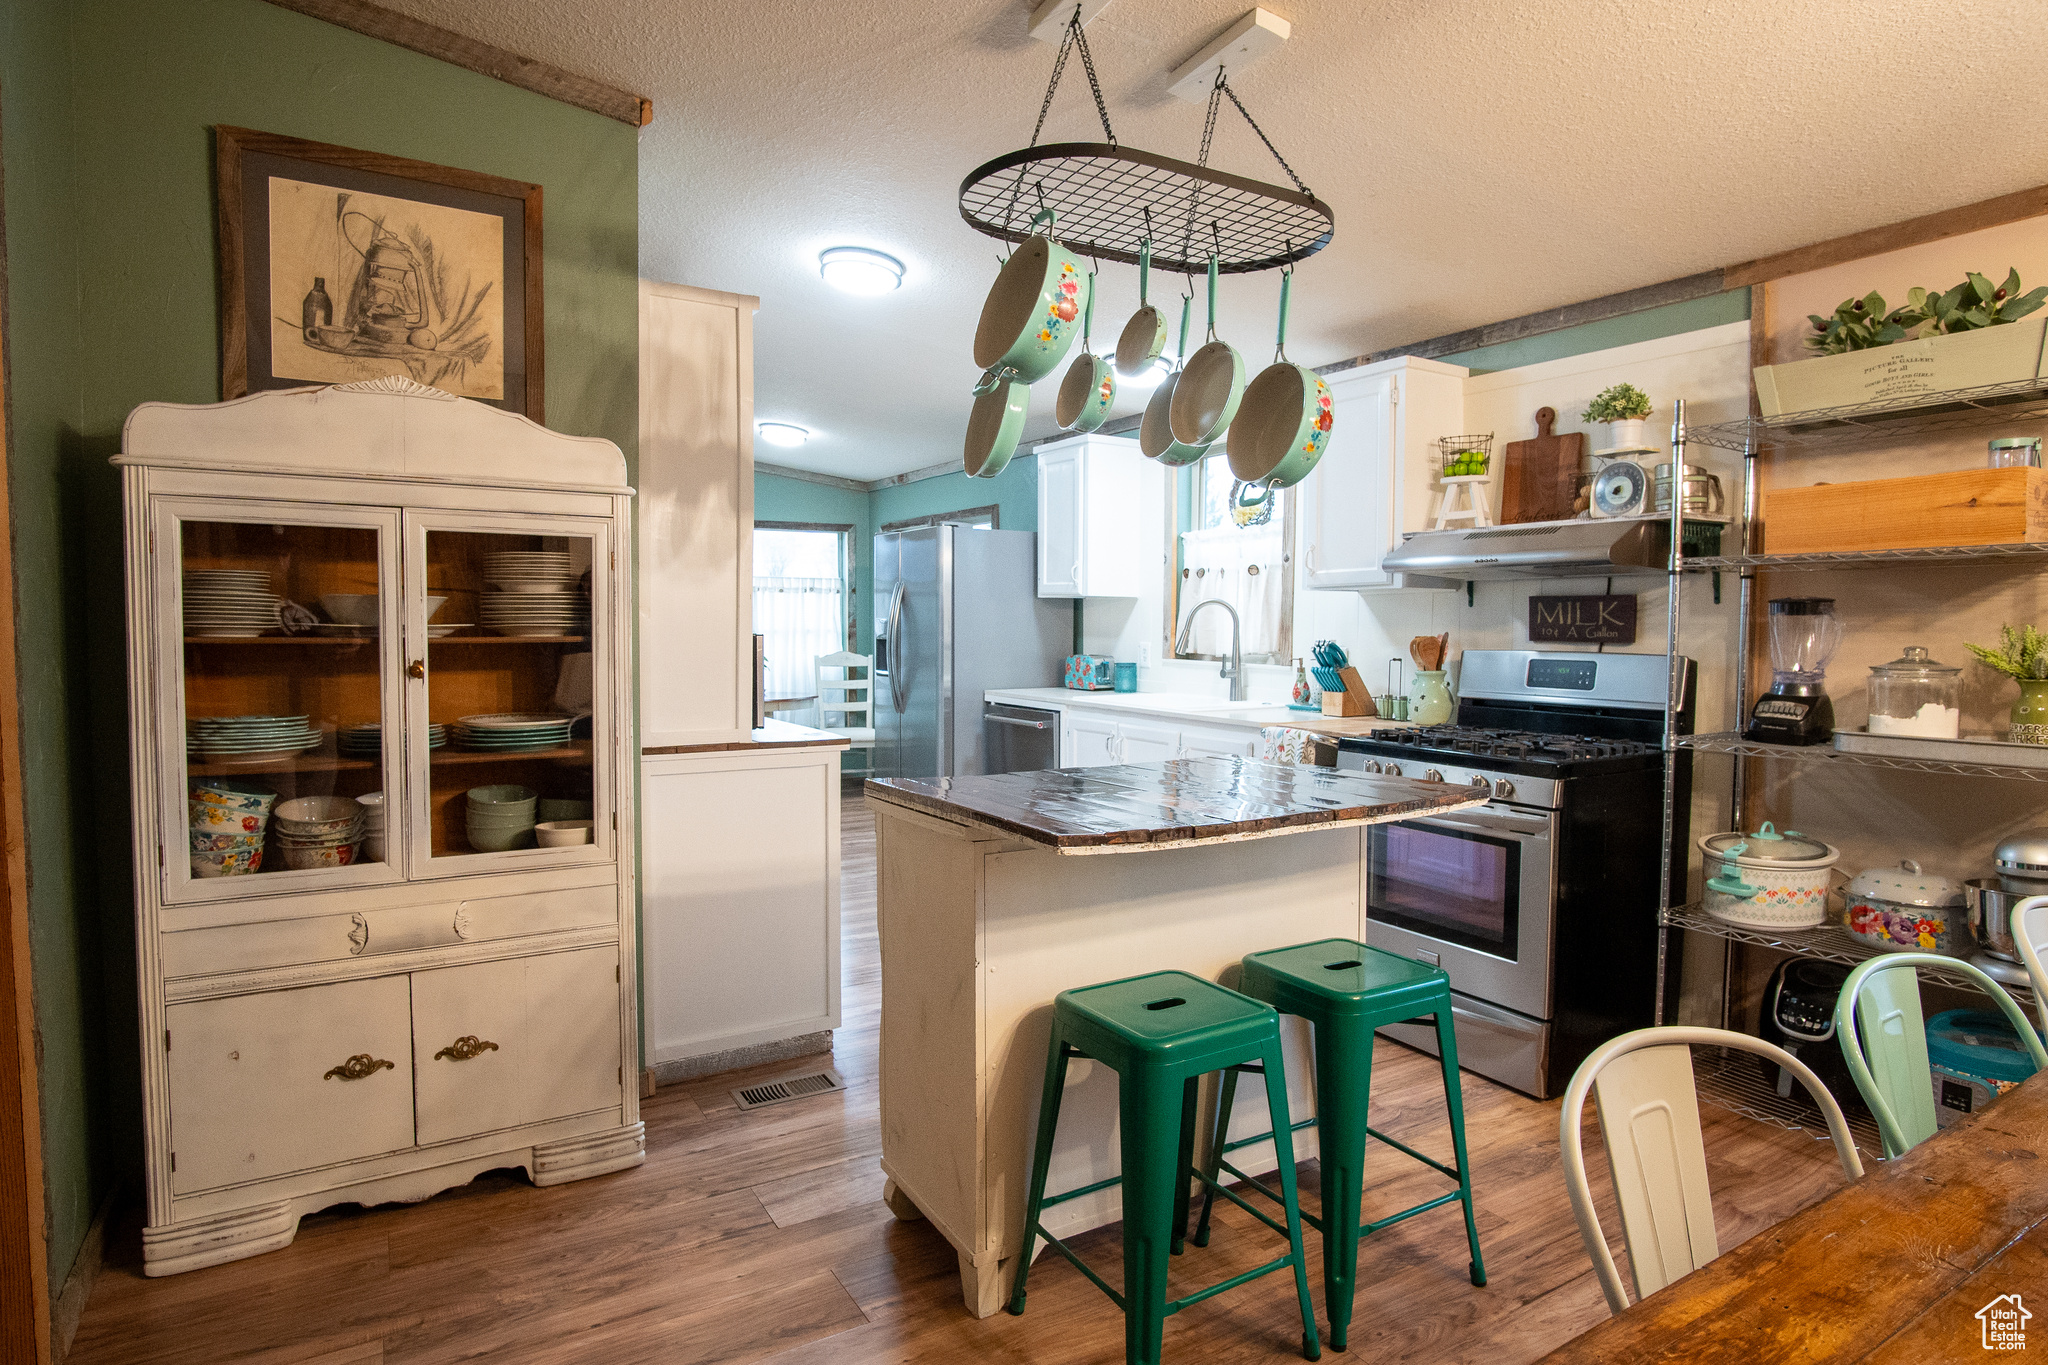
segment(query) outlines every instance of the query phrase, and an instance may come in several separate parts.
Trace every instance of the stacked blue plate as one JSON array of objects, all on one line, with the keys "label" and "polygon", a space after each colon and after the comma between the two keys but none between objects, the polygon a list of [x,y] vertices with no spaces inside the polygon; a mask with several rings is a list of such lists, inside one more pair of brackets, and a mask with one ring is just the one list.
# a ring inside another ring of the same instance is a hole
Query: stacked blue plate
[{"label": "stacked blue plate", "polygon": [[[344,757],[370,759],[379,758],[381,751],[381,722],[367,722],[340,727],[338,734],[338,750]],[[444,747],[447,742],[446,726],[431,723],[428,729],[428,745],[430,750]]]},{"label": "stacked blue plate", "polygon": [[307,716],[250,716],[193,718],[188,733],[188,754],[197,754],[212,762],[254,763],[292,757],[319,746],[324,736],[319,726],[310,724]]},{"label": "stacked blue plate", "polygon": [[507,713],[462,717],[454,725],[454,737],[461,748],[481,752],[530,752],[560,748],[567,744],[576,717],[530,713]]}]

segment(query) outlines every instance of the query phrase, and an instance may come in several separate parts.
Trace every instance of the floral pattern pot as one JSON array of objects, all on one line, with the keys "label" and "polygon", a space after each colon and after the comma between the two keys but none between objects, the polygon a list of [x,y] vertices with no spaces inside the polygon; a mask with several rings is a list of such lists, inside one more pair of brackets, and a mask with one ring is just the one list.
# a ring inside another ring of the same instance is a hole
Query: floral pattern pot
[{"label": "floral pattern pot", "polygon": [[1948,878],[1924,873],[1917,861],[1905,860],[1894,866],[1868,870],[1854,878],[1849,886],[1847,926],[1851,934],[1878,947],[1894,951],[1924,951],[1968,958],[1975,945],[1968,923],[1963,887]]}]

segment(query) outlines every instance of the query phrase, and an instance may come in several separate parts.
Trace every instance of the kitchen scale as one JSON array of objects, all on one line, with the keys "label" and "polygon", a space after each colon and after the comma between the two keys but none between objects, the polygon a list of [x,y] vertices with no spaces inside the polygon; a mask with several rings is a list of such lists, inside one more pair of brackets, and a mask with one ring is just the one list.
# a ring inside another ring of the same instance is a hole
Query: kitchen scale
[{"label": "kitchen scale", "polygon": [[1604,461],[1591,476],[1587,491],[1590,515],[1596,518],[1634,517],[1645,514],[1649,509],[1651,486],[1650,474],[1637,460],[1637,456],[1662,454],[1656,447],[1617,447],[1592,453],[1595,460]]},{"label": "kitchen scale", "polygon": [[1773,663],[1772,687],[1754,704],[1744,738],[1759,742],[1803,746],[1827,743],[1833,736],[1834,716],[1831,702],[1824,689],[1825,667],[1841,643],[1842,629],[1834,613],[1833,598],[1782,598],[1769,601],[1770,645]]}]

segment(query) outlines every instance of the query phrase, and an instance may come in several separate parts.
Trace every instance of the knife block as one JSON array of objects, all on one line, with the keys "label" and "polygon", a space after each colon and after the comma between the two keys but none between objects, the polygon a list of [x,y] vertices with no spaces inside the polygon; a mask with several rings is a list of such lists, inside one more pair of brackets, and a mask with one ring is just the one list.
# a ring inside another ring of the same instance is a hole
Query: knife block
[{"label": "knife block", "polygon": [[1322,714],[1331,717],[1378,717],[1378,712],[1373,699],[1356,668],[1347,666],[1336,671],[1343,684],[1343,691],[1325,690],[1322,695]]}]

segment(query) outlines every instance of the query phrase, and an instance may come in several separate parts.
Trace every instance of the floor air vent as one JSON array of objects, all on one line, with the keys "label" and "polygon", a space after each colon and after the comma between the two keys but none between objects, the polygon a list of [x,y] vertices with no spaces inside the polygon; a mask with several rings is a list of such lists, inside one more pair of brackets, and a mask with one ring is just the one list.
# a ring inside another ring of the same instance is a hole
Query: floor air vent
[{"label": "floor air vent", "polygon": [[765,1082],[731,1091],[739,1109],[744,1111],[795,1100],[818,1094],[844,1089],[844,1082],[837,1072],[829,1069]]}]

